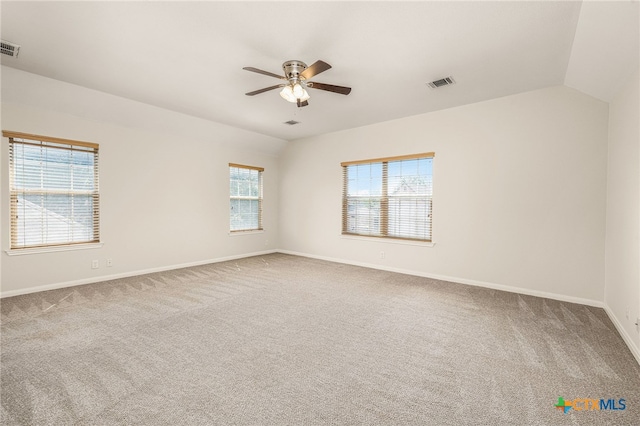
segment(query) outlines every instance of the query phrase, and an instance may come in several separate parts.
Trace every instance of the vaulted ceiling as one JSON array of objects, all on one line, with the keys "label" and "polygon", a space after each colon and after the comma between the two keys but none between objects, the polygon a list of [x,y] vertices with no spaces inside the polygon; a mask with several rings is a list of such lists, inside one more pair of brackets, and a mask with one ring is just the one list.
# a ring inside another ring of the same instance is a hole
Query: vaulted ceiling
[{"label": "vaulted ceiling", "polygon": [[[622,83],[639,66],[639,9],[637,1],[599,2],[539,1],[451,2],[199,2],[21,2],[1,1],[1,38],[22,46],[18,58],[2,56],[3,65],[186,114],[288,140],[395,119],[555,85],[566,85],[608,102]],[[310,64],[319,59],[334,66],[312,80],[353,87],[349,96],[310,89],[309,107],[300,108],[283,100],[275,90],[249,97],[244,93],[280,83],[275,78],[241,69],[250,66],[280,74],[283,61],[297,59]],[[457,84],[432,90],[425,83],[451,75]],[[293,126],[282,124],[290,119],[301,123]]]}]

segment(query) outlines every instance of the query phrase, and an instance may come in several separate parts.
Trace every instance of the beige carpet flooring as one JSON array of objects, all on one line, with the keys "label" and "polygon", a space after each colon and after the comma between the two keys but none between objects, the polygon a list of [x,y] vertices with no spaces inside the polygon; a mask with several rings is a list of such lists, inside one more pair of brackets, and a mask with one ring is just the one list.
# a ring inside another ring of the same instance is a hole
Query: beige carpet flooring
[{"label": "beige carpet flooring", "polygon": [[[1,424],[8,425],[521,425],[640,425],[640,368],[603,309],[282,254],[275,254],[3,299],[1,303]],[[562,411],[554,407],[559,398],[626,399],[626,410]]]}]

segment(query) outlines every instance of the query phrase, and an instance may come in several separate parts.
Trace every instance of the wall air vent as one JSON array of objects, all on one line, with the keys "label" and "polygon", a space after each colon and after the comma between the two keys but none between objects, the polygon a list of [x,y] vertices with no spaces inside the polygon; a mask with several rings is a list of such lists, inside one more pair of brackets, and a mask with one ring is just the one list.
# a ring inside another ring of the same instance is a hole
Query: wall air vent
[{"label": "wall air vent", "polygon": [[301,123],[299,122],[294,120],[290,120],[285,122],[282,124],[286,124],[291,126]]},{"label": "wall air vent", "polygon": [[20,46],[10,42],[3,40],[1,40],[1,53],[8,56],[13,57],[17,57],[20,49]]},{"label": "wall air vent", "polygon": [[450,76],[444,78],[427,83],[430,88],[435,89],[444,86],[455,84],[455,80]]}]

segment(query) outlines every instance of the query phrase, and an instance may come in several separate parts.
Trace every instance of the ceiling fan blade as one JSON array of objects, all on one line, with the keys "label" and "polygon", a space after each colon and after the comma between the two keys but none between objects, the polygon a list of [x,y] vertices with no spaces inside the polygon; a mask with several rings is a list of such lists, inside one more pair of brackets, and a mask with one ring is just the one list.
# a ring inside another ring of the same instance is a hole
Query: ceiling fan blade
[{"label": "ceiling fan blade", "polygon": [[286,78],[282,75],[275,74],[267,71],[262,70],[252,67],[243,67],[243,69],[249,71],[265,75],[274,77],[280,79],[284,79]]},{"label": "ceiling fan blade", "polygon": [[347,95],[351,92],[351,88],[349,87],[340,86],[328,84],[313,82],[308,82],[307,87],[315,89],[323,90],[332,92],[340,94]]},{"label": "ceiling fan blade", "polygon": [[323,61],[319,60],[314,63],[305,69],[300,75],[303,79],[308,80],[314,76],[319,74],[331,68],[331,65]]},{"label": "ceiling fan blade", "polygon": [[265,88],[250,92],[246,93],[247,96],[253,96],[262,93],[279,88],[284,86],[284,84],[279,84],[281,85],[276,85]]}]

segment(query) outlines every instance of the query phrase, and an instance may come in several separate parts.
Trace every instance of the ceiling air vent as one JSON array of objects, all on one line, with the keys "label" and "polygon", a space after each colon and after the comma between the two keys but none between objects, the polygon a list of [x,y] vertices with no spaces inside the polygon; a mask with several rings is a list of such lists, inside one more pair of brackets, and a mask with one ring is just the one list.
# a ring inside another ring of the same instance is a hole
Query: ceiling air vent
[{"label": "ceiling air vent", "polygon": [[450,76],[444,78],[427,83],[430,88],[435,89],[444,86],[455,84],[455,80]]},{"label": "ceiling air vent", "polygon": [[301,123],[299,122],[294,120],[290,120],[285,122],[282,124],[286,124],[291,126]]},{"label": "ceiling air vent", "polygon": [[13,57],[17,57],[20,49],[20,46],[4,40],[2,40],[1,43],[1,54]]}]

